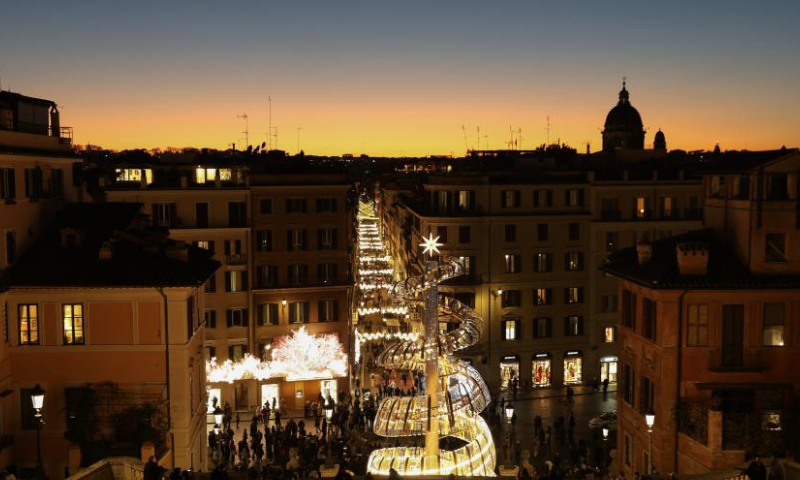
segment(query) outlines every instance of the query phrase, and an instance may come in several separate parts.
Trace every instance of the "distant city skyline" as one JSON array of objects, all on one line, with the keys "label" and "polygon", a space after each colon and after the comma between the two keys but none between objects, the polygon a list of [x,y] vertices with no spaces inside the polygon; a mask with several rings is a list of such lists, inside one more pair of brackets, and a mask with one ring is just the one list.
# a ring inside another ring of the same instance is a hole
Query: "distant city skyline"
[{"label": "distant city skyline", "polygon": [[534,148],[547,140],[547,120],[550,116],[550,142],[565,142],[579,151],[600,149],[604,117],[616,103],[623,76],[647,131],[645,146],[651,148],[655,131],[664,130],[669,149],[712,149],[718,141],[723,149],[760,149],[800,146],[800,62],[800,31],[794,23],[800,14],[798,2],[775,1],[757,5],[741,1],[673,2],[657,4],[638,2],[543,4],[536,2],[312,2],[276,4],[248,1],[233,5],[214,2],[138,2],[124,5],[93,1],[70,3],[45,1],[34,4],[17,3],[3,7],[7,22],[0,33],[0,74],[2,88],[58,102],[64,123],[75,128],[75,142],[114,149],[183,147],[244,148],[245,121],[237,115],[248,114],[250,144],[266,142],[272,96],[272,125],[278,129],[278,147],[294,154],[298,148],[315,155],[367,154],[375,156],[463,155],[467,148],[478,148],[477,126],[481,128],[480,148],[507,148],[511,130],[522,130],[522,148]]}]

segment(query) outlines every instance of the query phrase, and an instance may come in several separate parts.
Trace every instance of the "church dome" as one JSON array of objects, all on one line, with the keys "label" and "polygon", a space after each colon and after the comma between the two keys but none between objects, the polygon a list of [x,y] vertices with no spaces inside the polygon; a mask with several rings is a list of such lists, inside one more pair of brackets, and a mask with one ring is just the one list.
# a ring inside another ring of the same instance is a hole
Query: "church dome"
[{"label": "church dome", "polygon": [[623,87],[619,94],[619,100],[617,105],[611,109],[606,118],[604,129],[623,129],[627,130],[632,128],[639,129],[643,129],[643,123],[639,112],[630,104],[629,97],[629,93],[626,89],[624,82]]}]

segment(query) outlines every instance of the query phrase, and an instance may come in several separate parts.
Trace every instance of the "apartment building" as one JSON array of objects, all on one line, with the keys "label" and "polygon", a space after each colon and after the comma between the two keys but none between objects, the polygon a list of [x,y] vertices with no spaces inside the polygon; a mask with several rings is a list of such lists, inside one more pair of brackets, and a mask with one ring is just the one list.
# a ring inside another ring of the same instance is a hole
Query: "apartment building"
[{"label": "apartment building", "polygon": [[[621,378],[618,393],[618,469],[626,475],[650,470],[691,474],[738,467],[752,454],[764,456],[798,453],[796,439],[800,382],[795,370],[800,354],[800,277],[798,186],[800,155],[796,151],[722,155],[705,166],[703,179],[705,230],[636,245],[613,254],[601,270],[619,280],[620,309],[618,334]],[[655,415],[651,436],[646,423],[647,413]]]},{"label": "apartment building", "polygon": [[[241,360],[248,353],[265,360],[273,341],[303,326],[311,334],[336,333],[348,352],[347,328],[352,281],[349,248],[352,237],[351,207],[348,202],[349,181],[342,170],[327,172],[307,162],[288,162],[245,155],[229,157],[213,154],[188,154],[165,158],[113,163],[111,179],[97,197],[110,201],[143,203],[145,211],[151,213],[153,224],[169,229],[171,237],[209,250],[223,266],[205,285],[205,347],[207,358],[215,358],[217,362]],[[233,382],[208,385],[209,409],[215,401],[243,409],[275,399],[276,403],[302,407],[306,400],[315,401],[321,390],[334,392],[345,389],[334,379],[299,381],[263,380],[248,378]]]},{"label": "apartment building", "polygon": [[438,235],[442,253],[466,258],[470,273],[441,286],[439,290],[469,303],[488,320],[482,344],[464,353],[478,366],[493,391],[503,391],[515,376],[522,388],[555,387],[604,380],[616,381],[618,370],[616,336],[617,293],[614,281],[597,272],[607,253],[634,243],[639,238],[658,238],[700,227],[699,213],[690,209],[702,195],[701,181],[690,177],[691,162],[639,161],[610,167],[602,163],[603,158],[577,156],[574,151],[536,152],[532,158],[483,159],[453,162],[427,173],[410,173],[406,181],[385,182],[381,194],[382,215],[388,231],[387,239],[409,269],[419,269],[421,258],[418,246],[423,236]]},{"label": "apartment building", "polygon": [[[112,453],[138,457],[141,441],[152,441],[165,464],[198,469],[206,466],[205,391],[205,367],[203,351],[203,285],[219,266],[206,251],[168,239],[165,232],[148,227],[139,203],[70,204],[61,210],[3,276],[0,284],[4,290],[3,383],[0,404],[4,440],[0,466],[16,465],[18,476],[31,477],[36,466],[38,430],[45,473],[49,478],[62,478]],[[38,416],[30,395],[37,387],[44,390],[44,401]]]}]

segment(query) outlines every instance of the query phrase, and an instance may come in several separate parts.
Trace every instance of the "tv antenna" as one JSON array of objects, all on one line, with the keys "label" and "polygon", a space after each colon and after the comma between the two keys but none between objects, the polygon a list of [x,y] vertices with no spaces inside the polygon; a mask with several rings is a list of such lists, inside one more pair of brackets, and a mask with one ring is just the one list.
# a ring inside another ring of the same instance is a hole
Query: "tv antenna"
[{"label": "tv antenna", "polygon": [[298,155],[300,151],[300,132],[302,129],[302,127],[297,127],[297,151]]},{"label": "tv antenna", "polygon": [[549,140],[550,136],[550,128],[551,130],[550,118],[548,114],[546,121],[546,127],[545,127],[547,134],[546,138],[547,140],[546,146],[549,146],[550,142]]},{"label": "tv antenna", "polygon": [[237,115],[237,118],[242,118],[245,122],[245,131],[243,132],[245,136],[245,150],[250,147],[249,140],[249,123],[248,116],[246,113],[242,113],[244,114]]}]

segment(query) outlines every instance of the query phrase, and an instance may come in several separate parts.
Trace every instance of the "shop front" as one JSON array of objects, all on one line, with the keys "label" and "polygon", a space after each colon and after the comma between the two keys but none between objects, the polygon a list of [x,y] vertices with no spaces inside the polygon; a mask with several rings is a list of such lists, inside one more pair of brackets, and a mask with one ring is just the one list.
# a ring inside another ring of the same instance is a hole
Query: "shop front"
[{"label": "shop front", "polygon": [[501,358],[500,366],[501,384],[501,390],[505,391],[509,389],[512,379],[516,378],[518,381],[520,374],[520,357],[517,355],[506,355]]},{"label": "shop front", "polygon": [[551,377],[551,355],[545,352],[534,354],[532,361],[532,383],[533,387],[546,387],[551,385],[552,378]]},{"label": "shop front", "polygon": [[600,359],[600,368],[601,372],[600,379],[601,382],[608,378],[609,383],[616,383],[617,381],[618,357],[614,356],[607,356]]},{"label": "shop front", "polygon": [[582,352],[579,350],[570,350],[564,353],[564,385],[572,385],[582,383]]}]

